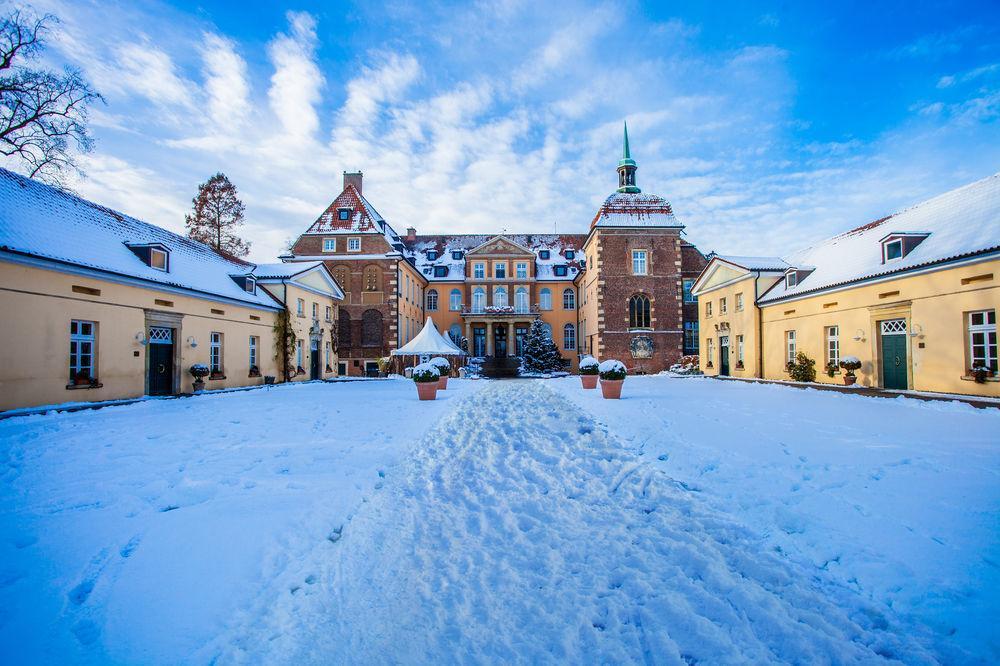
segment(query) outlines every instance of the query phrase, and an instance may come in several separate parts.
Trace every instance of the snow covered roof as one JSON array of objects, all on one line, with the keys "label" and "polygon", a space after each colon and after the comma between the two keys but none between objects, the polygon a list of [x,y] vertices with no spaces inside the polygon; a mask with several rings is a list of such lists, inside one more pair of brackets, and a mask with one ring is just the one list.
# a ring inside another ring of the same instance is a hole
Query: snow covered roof
[{"label": "snow covered roof", "polygon": [[[763,304],[879,276],[902,272],[943,262],[988,252],[1000,251],[1000,172],[981,180],[940,195],[905,210],[874,221],[786,257],[787,264],[799,270],[813,270],[790,289],[783,280],[779,282],[760,299]],[[901,259],[883,262],[882,240],[890,235],[928,234]]]},{"label": "snow covered roof", "polygon": [[710,261],[713,257],[750,271],[783,271],[788,268],[788,264],[779,257],[763,257],[728,255],[724,255],[712,253],[707,257]]},{"label": "snow covered roof", "polygon": [[670,203],[657,195],[641,193],[615,192],[607,198],[591,222],[591,227],[670,227],[683,228],[682,224],[675,218]]},{"label": "snow covered roof", "polygon": [[[461,235],[418,235],[414,241],[408,242],[406,254],[425,278],[431,282],[456,281],[464,279],[467,253],[495,238],[504,238],[534,253],[535,257],[536,278],[541,281],[565,281],[574,279],[583,267],[582,246],[587,236],[583,234],[465,234]],[[556,276],[554,270],[559,264],[567,267],[567,276]],[[435,275],[435,268],[445,268],[444,275]],[[545,249],[549,255],[546,259],[541,256]],[[571,259],[566,256],[567,251],[574,252]]]},{"label": "snow covered roof", "polygon": [[465,353],[459,348],[439,333],[433,321],[432,317],[428,317],[422,330],[402,348],[392,351],[391,355],[461,355]]},{"label": "snow covered roof", "polygon": [[[281,307],[264,289],[249,294],[232,277],[252,274],[253,264],[235,258],[221,255],[208,246],[36,181],[0,168],[0,250],[44,259],[197,292],[270,309]],[[130,247],[158,245],[169,251],[168,272],[148,266]]]},{"label": "snow covered roof", "polygon": [[[389,245],[400,249],[401,238],[352,183],[348,183],[341,193],[309,228],[304,234],[336,235],[341,234],[382,234]],[[347,210],[347,220],[340,219],[342,210]]]},{"label": "snow covered roof", "polygon": [[253,274],[260,279],[282,279],[298,275],[307,271],[324,265],[323,262],[315,261],[308,262],[292,262],[280,263],[256,264],[253,270]]}]

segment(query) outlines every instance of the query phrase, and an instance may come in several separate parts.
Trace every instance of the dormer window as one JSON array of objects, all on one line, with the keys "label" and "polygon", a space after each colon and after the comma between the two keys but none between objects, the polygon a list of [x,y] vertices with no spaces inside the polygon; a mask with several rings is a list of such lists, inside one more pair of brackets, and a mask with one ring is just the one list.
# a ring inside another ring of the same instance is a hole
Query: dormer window
[{"label": "dormer window", "polygon": [[165,251],[155,248],[150,248],[150,265],[152,268],[166,272],[167,270],[168,255]]},{"label": "dormer window", "polygon": [[554,275],[558,277],[563,277],[567,276],[568,270],[565,265],[560,265],[553,268]]},{"label": "dormer window", "polygon": [[154,269],[164,272],[169,272],[169,249],[165,246],[161,244],[135,244],[125,243],[129,250],[147,265]]},{"label": "dormer window", "polygon": [[254,294],[255,292],[256,280],[252,277],[247,277],[244,284],[244,288],[247,293]]},{"label": "dormer window", "polygon": [[565,258],[568,260],[573,260],[575,257],[575,251],[573,250],[566,250],[565,253]]},{"label": "dormer window", "polygon": [[887,235],[881,239],[882,249],[882,263],[889,263],[904,258],[926,238],[930,235],[929,234],[920,232],[901,232]]},{"label": "dormer window", "polygon": [[539,258],[543,260],[547,260],[550,259],[550,251],[548,250],[540,250],[539,253]]},{"label": "dormer window", "polygon": [[794,272],[787,273],[785,277],[785,285],[787,289],[794,288],[798,283],[798,277],[797,273],[793,271]]},{"label": "dormer window", "polygon": [[464,257],[461,251],[452,251],[451,255],[453,260],[460,260]]},{"label": "dormer window", "polygon": [[427,250],[427,260],[432,261],[436,260],[438,256],[438,252],[433,250],[429,250],[428,252]]},{"label": "dormer window", "polygon": [[445,266],[435,266],[434,269],[434,277],[447,277],[448,273],[448,268]]}]

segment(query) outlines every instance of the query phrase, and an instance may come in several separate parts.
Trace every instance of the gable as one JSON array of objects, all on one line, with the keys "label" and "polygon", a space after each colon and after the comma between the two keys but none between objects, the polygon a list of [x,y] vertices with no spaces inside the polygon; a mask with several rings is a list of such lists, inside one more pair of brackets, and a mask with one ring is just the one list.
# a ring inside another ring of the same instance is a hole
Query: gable
[{"label": "gable", "polygon": [[466,254],[473,256],[513,255],[534,257],[534,253],[528,249],[516,244],[509,240],[501,236],[497,236],[470,251]]},{"label": "gable", "polygon": [[700,285],[698,285],[699,291],[704,291],[720,285],[750,275],[747,271],[735,268],[726,264],[716,262],[705,277]]}]

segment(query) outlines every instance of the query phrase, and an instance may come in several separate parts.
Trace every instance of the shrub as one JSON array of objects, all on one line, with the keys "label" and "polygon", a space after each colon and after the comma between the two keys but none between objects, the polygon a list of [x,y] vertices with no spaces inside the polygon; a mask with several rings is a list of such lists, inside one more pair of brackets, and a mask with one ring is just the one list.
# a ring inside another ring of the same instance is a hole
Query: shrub
[{"label": "shrub", "polygon": [[413,381],[419,383],[426,383],[437,382],[440,377],[440,373],[436,367],[430,363],[423,363],[414,367],[412,375]]},{"label": "shrub", "polygon": [[826,373],[829,377],[833,378],[835,375],[839,367],[839,365],[830,360],[825,367]]},{"label": "shrub", "polygon": [[991,375],[990,369],[981,361],[976,361],[971,368],[971,373],[976,383],[986,383],[986,378]]},{"label": "shrub", "polygon": [[579,363],[579,371],[581,375],[595,375],[599,374],[599,362],[594,358],[590,356],[584,356]]},{"label": "shrub", "polygon": [[196,379],[200,379],[210,374],[210,370],[208,366],[204,364],[193,364],[189,370],[190,374],[196,378]]},{"label": "shrub", "polygon": [[861,368],[862,364],[859,358],[852,356],[848,356],[841,359],[839,366],[845,370],[848,376],[855,376],[854,371]]},{"label": "shrub", "polygon": [[449,361],[442,357],[434,357],[428,361],[429,364],[434,366],[439,370],[439,374],[443,375],[447,375],[450,371],[451,366]]},{"label": "shrub", "polygon": [[621,380],[625,378],[627,374],[626,366],[621,362],[613,359],[603,361],[599,365],[599,375],[602,380]]},{"label": "shrub", "polygon": [[815,361],[811,359],[803,352],[798,352],[795,357],[795,361],[788,364],[788,370],[791,377],[794,381],[805,382],[814,382],[816,377]]}]

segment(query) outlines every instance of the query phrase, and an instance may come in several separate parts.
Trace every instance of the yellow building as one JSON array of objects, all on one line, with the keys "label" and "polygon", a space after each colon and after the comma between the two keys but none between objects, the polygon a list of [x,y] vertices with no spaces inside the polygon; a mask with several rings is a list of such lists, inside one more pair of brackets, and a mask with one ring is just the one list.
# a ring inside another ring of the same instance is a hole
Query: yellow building
[{"label": "yellow building", "polygon": [[[335,319],[340,290],[321,263],[300,264],[282,273],[275,267],[259,276],[256,265],[219,255],[209,247],[0,168],[0,350],[0,410],[40,405],[186,393],[193,390],[192,365],[208,365],[207,389],[257,385],[268,375],[283,379],[275,343],[275,324],[284,307],[279,291],[312,304]],[[301,341],[330,340],[303,323],[294,328]],[[301,378],[309,378],[309,361]]]},{"label": "yellow building", "polygon": [[[706,373],[788,380],[787,364],[800,351],[816,362],[817,382],[844,384],[844,371],[837,366],[847,356],[857,357],[862,366],[856,373],[858,384],[875,388],[999,396],[996,314],[1000,300],[1000,173],[852,230],[786,257],[780,275],[778,259],[768,259],[772,272],[761,275],[774,284],[753,284],[753,271],[738,274],[735,258],[714,256],[696,284],[703,350],[713,344],[713,352],[703,351],[701,366]],[[728,356],[738,353],[733,342],[738,327],[744,338],[745,370],[724,372],[719,357],[723,331],[728,331]],[[737,317],[730,310],[739,291],[755,294],[754,312]],[[760,338],[755,359],[749,356],[750,335]],[[975,366],[985,367],[985,381],[976,382]]]}]

